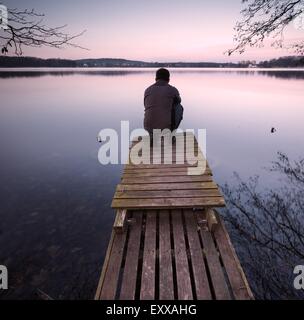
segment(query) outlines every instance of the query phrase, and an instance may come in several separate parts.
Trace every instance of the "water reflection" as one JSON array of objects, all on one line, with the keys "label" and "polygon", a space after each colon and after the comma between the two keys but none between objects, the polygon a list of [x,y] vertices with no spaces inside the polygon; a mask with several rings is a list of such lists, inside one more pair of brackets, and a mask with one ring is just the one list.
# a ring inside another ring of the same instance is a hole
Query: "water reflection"
[{"label": "water reflection", "polygon": [[[154,73],[156,69],[148,68],[143,68],[139,69],[133,68],[118,69],[112,68],[90,68],[92,69],[84,68],[68,68],[60,69],[62,68],[55,69],[45,68],[47,69],[39,68],[28,68],[28,70],[22,69],[17,69],[13,70],[0,68],[0,78],[33,77],[56,76],[84,75],[99,76],[125,76],[133,74]],[[304,79],[304,69],[245,69],[237,68],[233,69],[227,68],[206,68],[202,69],[194,68],[190,68],[186,69],[182,68],[173,68],[169,70],[174,70],[174,73],[197,73],[208,74],[217,72],[231,74],[245,75],[249,76],[264,75],[270,77],[289,79]]]},{"label": "water reflection", "polygon": [[294,268],[302,263],[304,256],[304,224],[303,217],[304,163],[303,159],[290,159],[286,154],[280,153],[266,169],[274,174],[280,182],[277,187],[269,190],[260,184],[257,177],[244,182],[239,176],[235,177],[236,183],[235,187],[231,182],[222,187],[228,207],[222,211],[230,231],[230,235],[233,240],[243,266],[246,271],[251,287],[255,294],[256,299],[303,299],[304,291],[294,287],[295,274],[293,272]]},{"label": "water reflection", "polygon": [[98,76],[121,76],[133,74],[143,73],[143,71],[139,71],[125,70],[127,71],[119,70],[114,71],[108,70],[93,70],[89,71],[81,70],[75,70],[67,71],[69,70],[59,71],[42,71],[38,69],[39,70],[17,71],[1,71],[0,69],[0,78],[15,78],[24,77],[28,78],[32,77],[59,76],[83,75]]},{"label": "water reflection", "polygon": [[302,71],[294,71],[290,70],[292,71],[258,71],[259,74],[265,75],[269,77],[281,78],[286,79],[298,79],[303,80],[304,78],[304,70]]},{"label": "water reflection", "polygon": [[[10,290],[1,293],[3,298],[28,298],[36,296],[37,288],[56,298],[87,298],[93,296],[114,217],[114,213],[110,208],[111,199],[121,174],[122,166],[102,166],[96,161],[99,145],[96,141],[96,136],[101,129],[108,127],[120,130],[120,120],[129,120],[131,130],[142,126],[143,112],[143,90],[154,81],[154,69],[132,70],[54,70],[0,71],[0,95],[1,99],[0,114],[1,175],[0,196],[0,263],[8,266],[10,278]],[[301,156],[303,141],[303,71],[180,70],[174,69],[172,73],[172,82],[180,91],[185,109],[183,128],[207,128],[207,155],[216,180],[219,184],[230,183],[233,170],[237,171],[244,177],[263,172],[262,180],[264,186],[270,187],[276,182],[264,174],[263,167],[273,160],[278,150],[284,151],[293,158]],[[272,126],[278,130],[274,135],[270,133]]]}]

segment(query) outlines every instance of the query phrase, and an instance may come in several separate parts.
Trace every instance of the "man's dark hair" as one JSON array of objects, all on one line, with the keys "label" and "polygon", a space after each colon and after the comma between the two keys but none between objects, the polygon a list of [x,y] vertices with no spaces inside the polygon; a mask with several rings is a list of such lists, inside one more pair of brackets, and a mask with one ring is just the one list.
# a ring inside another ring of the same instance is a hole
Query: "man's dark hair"
[{"label": "man's dark hair", "polygon": [[162,80],[169,81],[170,79],[170,74],[168,70],[164,68],[161,68],[156,71],[156,80]]}]

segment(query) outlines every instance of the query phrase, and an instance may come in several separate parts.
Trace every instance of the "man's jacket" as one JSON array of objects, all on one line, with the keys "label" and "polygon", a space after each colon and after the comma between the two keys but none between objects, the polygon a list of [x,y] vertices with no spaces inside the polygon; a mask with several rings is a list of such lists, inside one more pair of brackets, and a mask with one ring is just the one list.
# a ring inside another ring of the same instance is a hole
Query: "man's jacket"
[{"label": "man's jacket", "polygon": [[145,108],[144,123],[144,127],[148,132],[152,132],[153,129],[171,129],[172,125],[172,110],[173,106],[180,103],[181,99],[178,90],[174,87],[170,85],[166,81],[162,80],[158,80],[158,81],[146,89],[144,95],[144,104]]}]

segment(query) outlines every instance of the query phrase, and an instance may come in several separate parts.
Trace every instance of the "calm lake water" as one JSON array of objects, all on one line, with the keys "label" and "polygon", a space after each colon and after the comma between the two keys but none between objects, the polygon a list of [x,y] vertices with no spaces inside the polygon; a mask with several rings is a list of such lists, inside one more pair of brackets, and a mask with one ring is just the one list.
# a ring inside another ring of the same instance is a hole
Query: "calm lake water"
[{"label": "calm lake water", "polygon": [[[7,265],[9,272],[9,290],[0,294],[0,298],[35,298],[39,289],[54,298],[92,298],[97,284],[114,217],[114,211],[110,209],[111,200],[122,171],[122,165],[101,166],[98,162],[97,155],[100,145],[95,139],[101,128],[113,128],[120,131],[120,120],[129,120],[131,129],[141,127],[143,116],[143,91],[153,82],[155,70],[147,69],[33,70],[1,70],[0,72],[0,136],[1,151],[0,220],[0,264]],[[239,173],[243,179],[259,174],[264,187],[272,187],[278,183],[263,169],[276,159],[276,151],[282,151],[295,159],[303,156],[304,82],[304,71],[288,70],[273,70],[171,69],[172,84],[179,89],[185,111],[181,128],[207,128],[207,156],[217,184],[234,183],[232,176],[234,171]],[[271,134],[271,127],[276,128],[276,132]]]}]

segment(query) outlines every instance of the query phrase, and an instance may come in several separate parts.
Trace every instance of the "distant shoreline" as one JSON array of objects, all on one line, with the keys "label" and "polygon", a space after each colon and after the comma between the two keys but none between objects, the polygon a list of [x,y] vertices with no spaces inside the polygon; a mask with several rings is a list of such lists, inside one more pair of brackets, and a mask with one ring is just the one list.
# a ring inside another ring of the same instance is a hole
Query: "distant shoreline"
[{"label": "distant shoreline", "polygon": [[[111,70],[127,70],[141,71],[145,70],[149,71],[154,72],[156,67],[0,67],[0,71],[20,71],[18,70],[27,71],[57,71],[55,70],[62,71],[73,71],[71,70],[78,71],[95,71],[104,70],[102,71]],[[191,70],[196,71],[194,70],[219,71],[223,70],[230,71],[253,71],[251,72],[258,71],[304,71],[304,67],[280,67],[282,68],[274,67],[230,67],[168,67],[172,70],[188,71]]]},{"label": "distant shoreline", "polygon": [[198,62],[166,62],[162,63],[158,62],[151,62],[137,61],[122,59],[101,58],[99,59],[82,59],[78,60],[58,59],[44,59],[32,57],[0,56],[0,68],[85,68],[121,68],[125,69],[144,68],[159,68],[163,67],[168,68],[197,68],[204,69],[202,68],[240,69],[245,68],[249,69],[264,68],[270,69],[275,68],[304,68],[304,56],[297,56],[285,57],[257,63],[254,61],[244,61],[237,63]]}]

